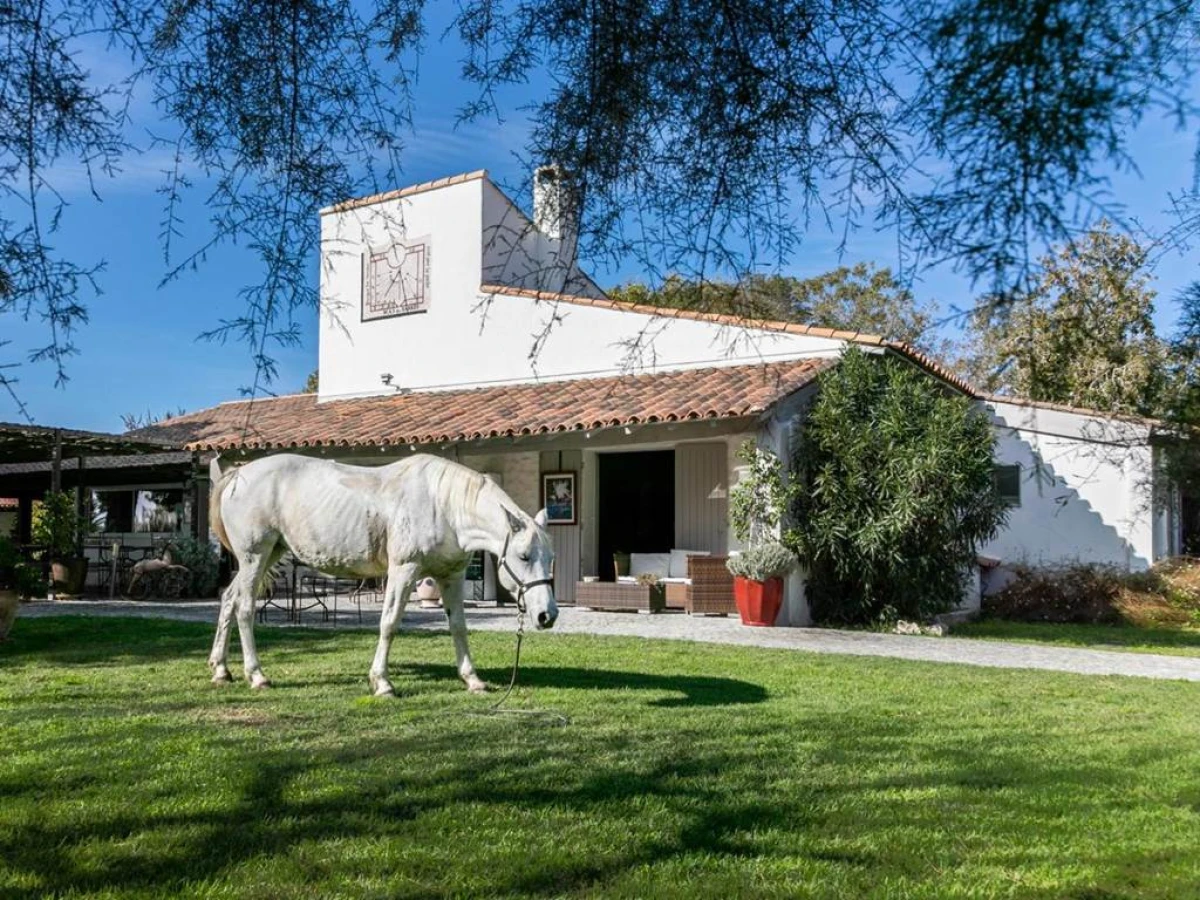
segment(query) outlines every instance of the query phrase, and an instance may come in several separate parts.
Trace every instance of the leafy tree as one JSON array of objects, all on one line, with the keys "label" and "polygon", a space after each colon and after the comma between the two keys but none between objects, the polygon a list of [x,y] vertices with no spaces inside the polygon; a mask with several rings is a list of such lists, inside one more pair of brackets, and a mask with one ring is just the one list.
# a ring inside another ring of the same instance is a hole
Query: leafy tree
[{"label": "leafy tree", "polygon": [[898,283],[889,269],[862,262],[852,267],[840,267],[818,276],[804,279],[779,275],[750,275],[736,283],[721,281],[702,282],[671,276],[656,290],[640,282],[631,282],[608,291],[614,300],[733,315],[749,319],[769,319],[876,334],[930,349],[932,305],[919,303],[909,290]]},{"label": "leafy tree", "polygon": [[1169,377],[1166,395],[1158,415],[1162,422],[1160,429],[1160,465],[1166,482],[1174,485],[1183,493],[1193,498],[1200,497],[1200,281],[1189,286],[1180,297],[1181,313],[1175,334],[1169,345]]},{"label": "leafy tree", "polygon": [[[590,259],[634,263],[656,280],[669,271],[707,280],[717,272],[733,277],[788,260],[813,220],[852,230],[872,220],[898,230],[905,260],[955,259],[969,274],[1009,285],[1023,273],[1031,247],[1066,235],[1073,209],[1089,213],[1104,203],[1105,173],[1128,163],[1132,126],[1150,111],[1167,110],[1189,126],[1193,36],[1200,10],[1177,0],[661,0],[580,4],[575,0],[461,0],[448,30],[461,44],[462,76],[476,90],[462,117],[503,116],[507,85],[546,84],[532,105],[528,158],[558,161],[577,179],[585,225],[579,245]],[[235,240],[259,254],[262,276],[243,290],[244,310],[213,328],[212,337],[246,341],[257,369],[255,390],[275,377],[272,348],[297,341],[296,312],[317,300],[307,264],[316,247],[315,211],[323,204],[398,184],[418,62],[436,5],[420,0],[209,0],[12,0],[0,5],[0,283],[0,313],[44,321],[45,341],[27,352],[66,380],[74,330],[87,321],[87,302],[102,277],[99,262],[61,253],[53,235],[66,208],[54,184],[63,169],[81,165],[99,186],[129,154],[129,102],[136,90],[154,102],[160,139],[176,159],[164,182],[163,238],[169,276],[198,265],[211,247]],[[199,189],[210,231],[197,247],[179,249],[184,199]],[[128,60],[128,71],[102,82],[86,70],[79,48],[108,39],[111,58]]]},{"label": "leafy tree", "polygon": [[793,503],[785,542],[808,568],[807,594],[815,621],[831,624],[880,622],[902,617],[922,620],[952,608],[962,601],[965,575],[980,544],[994,536],[1005,520],[1006,510],[993,486],[993,433],[988,419],[963,397],[955,396],[899,360],[868,355],[850,348],[839,366],[821,375],[818,394],[805,423],[793,463]]},{"label": "leafy tree", "polygon": [[1153,322],[1154,298],[1145,250],[1129,237],[1115,233],[1105,221],[1076,243],[1044,257],[1029,292],[1008,304],[984,306],[973,320],[974,357],[969,366],[976,381],[991,391],[1009,392],[1031,399],[1130,414],[1155,415],[1161,412],[1169,389],[1168,344],[1157,336]]},{"label": "leafy tree", "polygon": [[319,370],[313,370],[307,377],[304,385],[302,389],[302,393],[316,393],[319,389]]}]

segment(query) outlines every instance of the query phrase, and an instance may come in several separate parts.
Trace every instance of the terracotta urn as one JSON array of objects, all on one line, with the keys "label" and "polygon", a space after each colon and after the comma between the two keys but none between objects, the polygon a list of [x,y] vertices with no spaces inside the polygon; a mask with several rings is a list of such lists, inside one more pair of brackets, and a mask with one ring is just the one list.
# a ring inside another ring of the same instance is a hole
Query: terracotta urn
[{"label": "terracotta urn", "polygon": [[772,578],[765,581],[757,581],[737,575],[734,579],[734,597],[743,625],[762,627],[773,626],[782,605],[783,589],[783,578]]},{"label": "terracotta urn", "polygon": [[59,561],[51,562],[51,578],[56,592],[72,595],[82,594],[87,575],[87,559],[82,557],[74,557]]}]

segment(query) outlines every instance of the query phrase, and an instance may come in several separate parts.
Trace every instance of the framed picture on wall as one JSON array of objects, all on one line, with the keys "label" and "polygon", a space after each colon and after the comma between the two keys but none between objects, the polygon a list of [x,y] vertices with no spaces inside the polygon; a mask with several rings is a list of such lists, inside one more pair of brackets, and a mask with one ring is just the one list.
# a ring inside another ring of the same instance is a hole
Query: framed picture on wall
[{"label": "framed picture on wall", "polygon": [[577,524],[576,472],[569,472],[548,472],[542,474],[542,502],[547,514],[547,523],[551,525],[570,525]]}]

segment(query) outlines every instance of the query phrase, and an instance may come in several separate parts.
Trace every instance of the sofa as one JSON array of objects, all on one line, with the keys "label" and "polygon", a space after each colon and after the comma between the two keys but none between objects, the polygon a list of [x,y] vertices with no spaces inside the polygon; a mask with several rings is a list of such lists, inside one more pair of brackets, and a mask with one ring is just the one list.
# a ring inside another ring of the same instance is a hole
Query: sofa
[{"label": "sofa", "polygon": [[665,588],[665,608],[681,609],[693,614],[715,614],[724,615],[736,611],[733,596],[733,579],[726,567],[727,556],[712,556],[709,551],[702,551],[677,548],[665,553],[628,553],[628,573],[623,571],[624,554],[616,555],[617,583],[637,583],[639,576],[652,576]]}]

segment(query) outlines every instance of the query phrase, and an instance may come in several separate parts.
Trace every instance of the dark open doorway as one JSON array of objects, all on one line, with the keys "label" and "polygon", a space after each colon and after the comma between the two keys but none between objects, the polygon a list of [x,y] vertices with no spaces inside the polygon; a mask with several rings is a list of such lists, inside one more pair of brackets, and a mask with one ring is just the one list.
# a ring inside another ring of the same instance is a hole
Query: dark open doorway
[{"label": "dark open doorway", "polygon": [[675,510],[674,471],[674,450],[602,454],[598,456],[597,544],[599,576],[604,580],[614,580],[613,552],[669,552],[674,544]]},{"label": "dark open doorway", "polygon": [[1183,555],[1194,556],[1200,555],[1200,500],[1190,495],[1184,494],[1181,499],[1181,548]]}]

